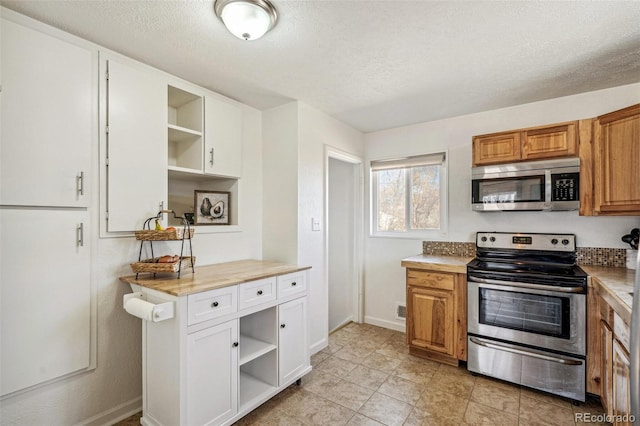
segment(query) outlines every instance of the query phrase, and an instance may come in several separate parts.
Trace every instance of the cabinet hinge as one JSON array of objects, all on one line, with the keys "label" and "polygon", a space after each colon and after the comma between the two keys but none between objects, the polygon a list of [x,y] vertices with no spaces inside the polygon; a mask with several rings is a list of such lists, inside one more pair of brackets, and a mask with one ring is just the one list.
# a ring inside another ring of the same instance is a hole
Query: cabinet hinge
[{"label": "cabinet hinge", "polygon": [[109,166],[109,159],[107,156],[105,160],[105,165],[108,166]]},{"label": "cabinet hinge", "polygon": [[107,126],[109,125],[105,126],[105,130],[106,134],[109,134],[109,126]]},{"label": "cabinet hinge", "polygon": [[105,214],[105,218],[108,222],[109,218],[109,211],[106,211]]},{"label": "cabinet hinge", "polygon": [[106,70],[105,75],[107,82],[109,79],[109,72],[110,71]]}]

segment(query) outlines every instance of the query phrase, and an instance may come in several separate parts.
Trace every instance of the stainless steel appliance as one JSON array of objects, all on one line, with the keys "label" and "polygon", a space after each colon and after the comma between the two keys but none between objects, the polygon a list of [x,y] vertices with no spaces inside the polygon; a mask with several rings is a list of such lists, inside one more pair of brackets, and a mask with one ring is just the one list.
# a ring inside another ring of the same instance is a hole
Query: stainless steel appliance
[{"label": "stainless steel appliance", "polygon": [[585,401],[586,347],[586,307],[587,275],[576,265],[575,234],[550,234],[479,232],[476,237],[477,250],[476,257],[467,266],[468,302],[468,369],[474,372],[545,391],[580,401]]},{"label": "stainless steel appliance", "polygon": [[579,175],[580,165],[579,158],[568,158],[564,159],[526,162],[472,168],[472,210],[477,211],[554,210],[577,210],[579,206]]}]

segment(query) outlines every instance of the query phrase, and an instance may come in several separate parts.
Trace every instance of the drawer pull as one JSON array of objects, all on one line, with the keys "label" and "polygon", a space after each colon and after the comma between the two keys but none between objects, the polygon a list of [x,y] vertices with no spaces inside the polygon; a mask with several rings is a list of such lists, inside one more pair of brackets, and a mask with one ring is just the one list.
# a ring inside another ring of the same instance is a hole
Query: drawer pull
[{"label": "drawer pull", "polygon": [[211,306],[215,308],[216,307],[220,304],[218,303],[220,302],[214,301]]},{"label": "drawer pull", "polygon": [[295,281],[291,283],[291,286],[296,286],[297,284]]},{"label": "drawer pull", "polygon": [[262,290],[258,290],[257,293],[257,295],[262,295],[263,293],[263,291]]},{"label": "drawer pull", "polygon": [[233,345],[233,347],[238,347],[239,343],[238,342],[234,342]]},{"label": "drawer pull", "polygon": [[285,324],[281,324],[280,326],[281,328],[285,328],[286,325]]}]

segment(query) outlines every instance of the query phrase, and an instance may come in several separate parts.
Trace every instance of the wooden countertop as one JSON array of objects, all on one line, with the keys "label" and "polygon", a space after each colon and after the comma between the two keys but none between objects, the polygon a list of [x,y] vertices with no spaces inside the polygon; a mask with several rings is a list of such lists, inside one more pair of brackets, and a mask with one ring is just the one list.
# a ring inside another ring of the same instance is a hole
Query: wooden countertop
[{"label": "wooden countertop", "polygon": [[633,291],[634,280],[636,271],[624,268],[605,267],[597,266],[580,266],[591,277],[593,286],[605,300],[618,314],[628,325],[631,321],[631,314],[633,298],[629,293]]},{"label": "wooden countertop", "polygon": [[131,284],[135,284],[176,296],[183,296],[260,279],[310,269],[310,266],[300,266],[271,261],[249,260],[242,260],[196,267],[193,275],[190,268],[182,270],[180,279],[175,278],[177,274],[157,274],[154,280],[153,274],[145,273],[139,274],[139,280],[134,275],[121,277],[121,281]]},{"label": "wooden countertop", "polygon": [[448,256],[425,255],[421,254],[402,259],[401,264],[402,267],[417,269],[425,269],[435,271],[467,274],[466,265],[474,258],[470,257]]}]

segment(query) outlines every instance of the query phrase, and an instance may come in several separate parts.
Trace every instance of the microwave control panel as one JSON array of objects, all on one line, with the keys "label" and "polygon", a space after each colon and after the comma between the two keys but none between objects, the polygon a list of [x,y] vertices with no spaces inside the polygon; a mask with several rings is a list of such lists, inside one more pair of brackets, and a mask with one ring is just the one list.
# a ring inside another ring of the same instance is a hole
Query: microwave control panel
[{"label": "microwave control panel", "polygon": [[560,173],[560,174],[551,174],[551,185],[552,201],[575,201],[579,200],[579,173]]}]

